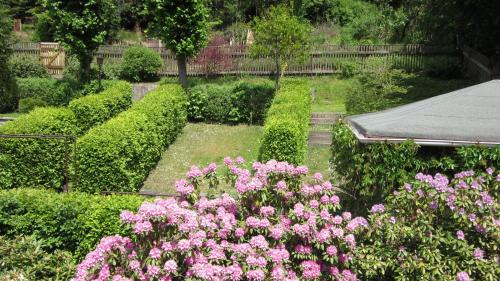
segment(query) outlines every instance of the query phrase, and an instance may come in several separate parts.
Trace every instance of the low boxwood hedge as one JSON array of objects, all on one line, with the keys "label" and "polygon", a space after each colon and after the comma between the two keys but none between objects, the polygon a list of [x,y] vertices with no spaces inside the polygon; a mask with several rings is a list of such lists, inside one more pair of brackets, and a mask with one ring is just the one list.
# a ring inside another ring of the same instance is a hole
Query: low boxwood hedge
[{"label": "low boxwood hedge", "polygon": [[78,140],[79,174],[79,190],[92,193],[96,193],[104,190],[117,191],[137,191],[145,178],[157,162],[164,148],[173,141],[185,124],[187,117],[185,92],[177,85],[162,85],[135,104],[127,111],[122,113],[103,124],[93,128],[85,135]]},{"label": "low boxwood hedge", "polygon": [[100,93],[90,95],[73,100],[69,104],[69,108],[74,112],[82,132],[84,132],[95,126],[99,125],[121,112],[124,111],[130,107],[132,103],[132,85],[129,83],[121,81],[117,81],[111,85],[105,90]]},{"label": "low boxwood hedge", "polygon": [[500,169],[500,145],[492,148],[477,146],[447,147],[422,147],[409,140],[398,144],[383,143],[361,144],[345,122],[338,122],[333,128],[331,152],[332,156],[330,161],[341,188],[353,196],[347,196],[345,204],[352,204],[354,210],[366,210],[370,206],[377,203],[383,202],[384,198],[406,182],[410,182],[418,172],[429,174],[444,173],[453,176],[456,171],[473,170],[484,170],[489,167]]},{"label": "low boxwood hedge", "polygon": [[[38,139],[0,138],[0,163],[2,168],[0,170],[0,189],[20,187],[40,187],[61,190],[64,182],[64,167],[65,145],[64,140],[50,139]],[[20,117],[0,127],[0,134],[16,134],[77,135],[79,131],[74,113],[70,110],[66,108],[62,108],[46,107],[47,108],[37,108],[30,113]]]},{"label": "low boxwood hedge", "polygon": [[115,234],[124,235],[129,235],[128,228],[123,227],[119,217],[122,210],[137,211],[145,197],[125,195],[99,196],[76,192],[66,193],[59,193],[45,190],[25,189],[13,189],[11,190],[0,190],[0,235],[11,237],[19,235],[31,235],[44,242],[44,248],[49,251],[53,251],[57,249],[71,251],[75,256],[77,260],[81,260],[88,251],[92,250],[102,237]]},{"label": "low boxwood hedge", "polygon": [[260,161],[266,161],[273,159],[280,161],[286,161],[297,165],[303,163],[307,149],[307,140],[308,136],[311,111],[311,103],[310,88],[307,82],[292,80],[285,80],[277,93],[269,110],[267,118],[265,122],[262,144],[260,150]]}]

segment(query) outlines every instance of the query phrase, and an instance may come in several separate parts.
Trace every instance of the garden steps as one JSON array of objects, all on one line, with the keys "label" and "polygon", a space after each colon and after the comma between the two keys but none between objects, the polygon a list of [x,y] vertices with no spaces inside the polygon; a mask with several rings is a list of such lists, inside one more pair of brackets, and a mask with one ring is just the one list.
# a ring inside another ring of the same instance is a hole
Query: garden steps
[{"label": "garden steps", "polygon": [[151,91],[152,91],[158,87],[160,85],[157,83],[134,83],[133,86],[133,94],[132,99],[135,101],[141,100],[145,95]]},{"label": "garden steps", "polygon": [[14,119],[16,118],[7,117],[0,117],[0,126],[10,121],[16,120]]},{"label": "garden steps", "polygon": [[332,112],[322,112],[320,113],[312,113],[311,118],[310,125],[309,140],[309,144],[331,145],[331,129],[332,125],[336,123],[342,116],[342,113]]}]

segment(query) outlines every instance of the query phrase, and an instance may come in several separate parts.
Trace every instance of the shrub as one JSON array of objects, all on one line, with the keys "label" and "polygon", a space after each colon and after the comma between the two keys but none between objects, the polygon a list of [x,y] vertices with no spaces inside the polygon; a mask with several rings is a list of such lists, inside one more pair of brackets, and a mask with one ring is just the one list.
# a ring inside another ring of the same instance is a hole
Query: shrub
[{"label": "shrub", "polygon": [[[226,157],[225,162],[228,167],[225,171],[217,173],[217,166],[214,162],[202,170],[195,166],[176,185],[180,197],[144,203],[137,213],[125,211],[119,216],[135,234],[129,237],[117,236],[105,237],[78,267],[77,280],[92,280],[98,276],[121,269],[121,277],[147,276],[152,279],[165,280],[175,279],[186,280],[298,280],[337,280],[356,280],[355,274],[349,270],[353,251],[356,246],[356,236],[368,222],[362,217],[352,218],[349,212],[341,213],[338,196],[334,193],[331,183],[323,180],[321,174],[315,174],[315,180],[304,179],[309,169],[302,166],[298,167],[282,162],[270,161],[266,164],[254,163],[252,171],[240,168],[237,163],[245,162],[240,157],[235,161]],[[199,196],[203,185],[216,190],[221,182],[227,182],[238,191],[238,197],[234,199],[226,194],[211,200]]]},{"label": "shrub", "polygon": [[64,105],[68,103],[71,99],[71,95],[70,91],[64,89],[64,82],[62,82],[52,78],[18,78],[17,81],[19,87],[20,99],[31,98],[36,98],[42,100],[48,104],[53,106],[58,105]]},{"label": "shrub", "polygon": [[274,88],[272,84],[267,82],[242,82],[228,85],[204,84],[195,86],[189,91],[188,106],[188,116],[190,120],[199,121],[225,123],[230,123],[234,124],[243,122],[248,123],[262,123],[269,108],[274,94]]},{"label": "shrub", "polygon": [[[0,188],[31,187],[40,187],[61,190],[64,182],[64,173],[65,141],[58,139],[0,139],[0,154],[5,161],[0,174]],[[71,135],[76,136],[79,131],[74,113],[70,110],[65,108],[59,108],[47,107],[45,108],[37,108],[30,113],[20,117],[0,127],[0,134]]]},{"label": "shrub", "polygon": [[67,251],[62,251],[58,250],[52,253],[50,253],[44,250],[44,242],[31,236],[24,237],[22,236],[17,236],[11,239],[0,236],[0,263],[2,266],[0,269],[0,280],[69,280],[74,273],[75,267],[72,254]]},{"label": "shrub", "polygon": [[19,105],[18,112],[23,113],[27,113],[38,107],[45,107],[49,105],[44,101],[38,98],[24,98],[26,99],[22,99],[19,101]]},{"label": "shrub", "polygon": [[[196,115],[201,115],[203,121],[209,121],[213,122],[224,123],[228,121],[233,110],[232,103],[232,87],[228,85],[205,84],[193,87],[190,91],[188,113],[190,118],[196,121],[202,121],[195,119]],[[198,104],[202,104],[202,109],[199,109]]]},{"label": "shrub", "polygon": [[166,145],[170,144],[185,125],[187,112],[185,95],[182,89],[176,85],[162,85],[135,104],[127,111],[122,113],[103,124],[90,130],[87,134],[78,140],[80,177],[79,182],[79,190],[94,193],[104,190],[123,191],[137,191],[145,178],[156,163]]},{"label": "shrub", "polygon": [[130,107],[132,103],[132,85],[125,82],[113,82],[113,84],[108,86],[108,88],[99,94],[93,94],[71,101],[68,107],[74,112],[82,133],[93,127],[101,124],[114,116]]},{"label": "shrub", "polygon": [[500,187],[500,174],[494,175],[493,169],[488,169],[486,174],[469,171],[456,174],[451,180],[439,173],[434,176],[418,174],[412,184],[406,184],[387,198],[384,205],[376,205],[371,208],[370,225],[366,234],[360,239],[361,243],[355,253],[354,264],[362,280],[470,280],[496,280],[500,274],[498,263],[499,252],[498,247],[498,211],[500,206],[497,195]]},{"label": "shrub", "polygon": [[28,55],[16,55],[11,57],[9,62],[11,71],[15,77],[22,78],[28,78],[32,77],[37,78],[49,78],[50,76],[37,57],[32,56]]},{"label": "shrub", "polygon": [[58,193],[46,190],[24,189],[0,190],[0,235],[5,235],[9,237],[14,237],[18,235],[32,235],[43,242],[43,249],[50,252],[57,250],[63,250],[72,252],[76,260],[81,260],[88,251],[95,247],[102,236],[118,234],[125,235],[130,234],[117,217],[122,210],[135,211],[144,200],[141,196],[95,196],[77,192],[65,193]]},{"label": "shrub", "polygon": [[341,77],[346,79],[351,78],[361,73],[360,68],[360,67],[357,62],[353,61],[340,61],[336,63],[336,68],[340,69],[340,73]]},{"label": "shrub", "polygon": [[231,67],[232,63],[232,57],[229,51],[226,47],[220,47],[223,46],[227,46],[226,39],[221,36],[216,36],[211,39],[207,46],[203,49],[200,52],[194,61],[196,64],[200,65],[203,72],[207,77],[216,75],[227,70]]},{"label": "shrub", "polygon": [[134,46],[129,48],[125,51],[121,65],[121,78],[135,82],[146,81],[150,81],[156,79],[158,75],[158,72],[163,65],[163,61],[159,53],[146,47],[138,46]]},{"label": "shrub", "polygon": [[346,196],[346,201],[353,204],[354,209],[364,210],[371,205],[382,201],[398,187],[411,180],[417,172],[432,173],[440,172],[452,175],[456,170],[475,169],[485,169],[489,167],[500,167],[500,146],[490,148],[471,146],[452,148],[430,147],[421,147],[410,140],[399,144],[381,143],[363,144],[358,141],[356,137],[345,123],[339,122],[333,126],[332,141],[332,150],[331,165],[341,184],[340,187],[355,197],[355,201]]},{"label": "shrub", "polygon": [[285,161],[296,164],[303,163],[307,149],[307,142],[311,109],[311,102],[310,89],[307,83],[296,81],[286,81],[277,93],[269,110],[268,115],[264,127],[263,139],[259,157],[261,161],[266,161],[271,159],[275,159],[281,161]]},{"label": "shrub", "polygon": [[403,80],[409,76],[401,70],[392,68],[391,64],[384,58],[369,58],[366,63],[366,68],[370,70],[358,76],[359,83],[357,87],[353,87],[346,99],[345,105],[348,114],[357,114],[382,110],[397,105],[400,100],[401,96],[407,92],[407,88],[403,86]]}]

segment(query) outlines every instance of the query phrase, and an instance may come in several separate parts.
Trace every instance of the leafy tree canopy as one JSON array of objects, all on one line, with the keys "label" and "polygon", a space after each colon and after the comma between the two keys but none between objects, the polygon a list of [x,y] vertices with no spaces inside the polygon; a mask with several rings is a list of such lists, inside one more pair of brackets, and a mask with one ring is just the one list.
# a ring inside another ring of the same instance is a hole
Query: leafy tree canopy
[{"label": "leafy tree canopy", "polygon": [[76,56],[80,62],[83,75],[88,78],[93,53],[110,36],[112,30],[118,26],[119,20],[114,0],[91,0],[87,1],[73,0],[44,0],[43,4],[48,17],[53,21],[54,27],[54,38],[63,45],[66,51]]},{"label": "leafy tree canopy", "polygon": [[255,42],[252,46],[251,51],[253,56],[267,56],[272,58],[275,64],[276,84],[277,88],[279,85],[279,80],[281,75],[291,61],[298,60],[303,60],[307,58],[309,54],[311,28],[309,24],[303,21],[299,18],[293,15],[288,7],[281,5],[270,8],[267,14],[263,17],[255,19]]}]

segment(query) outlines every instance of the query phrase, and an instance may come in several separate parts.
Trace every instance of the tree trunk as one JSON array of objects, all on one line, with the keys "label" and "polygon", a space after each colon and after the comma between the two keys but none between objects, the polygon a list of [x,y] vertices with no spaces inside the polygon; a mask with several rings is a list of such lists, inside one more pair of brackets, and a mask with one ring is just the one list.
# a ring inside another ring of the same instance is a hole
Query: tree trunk
[{"label": "tree trunk", "polygon": [[278,59],[275,63],[276,65],[275,82],[275,92],[277,92],[278,91],[280,86],[281,70],[281,65]]},{"label": "tree trunk", "polygon": [[85,84],[85,83],[90,81],[91,79],[91,68],[92,56],[85,56],[79,58],[80,66],[80,83]]},{"label": "tree trunk", "polygon": [[141,28],[139,19],[135,19],[134,28],[134,32],[140,36],[142,36],[142,28]]},{"label": "tree trunk", "polygon": [[178,71],[179,77],[179,81],[183,88],[186,89],[187,89],[188,85],[187,74],[187,69],[186,56],[184,55],[177,55]]}]

